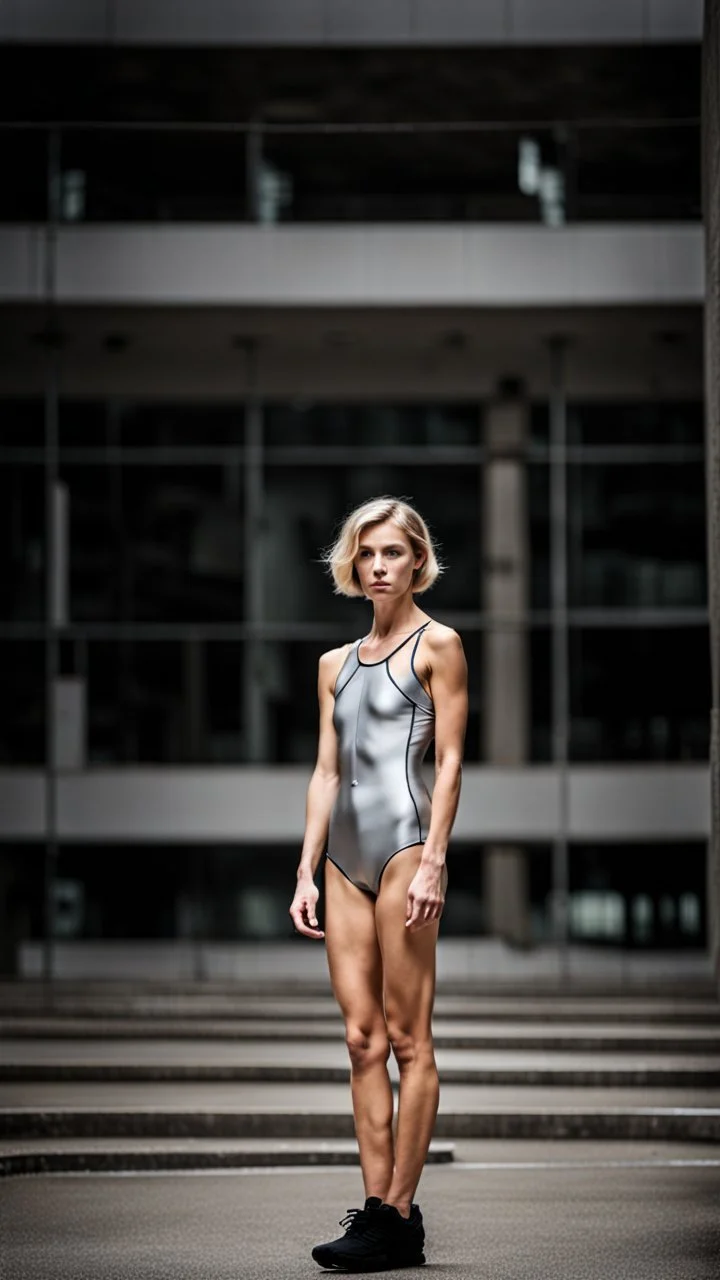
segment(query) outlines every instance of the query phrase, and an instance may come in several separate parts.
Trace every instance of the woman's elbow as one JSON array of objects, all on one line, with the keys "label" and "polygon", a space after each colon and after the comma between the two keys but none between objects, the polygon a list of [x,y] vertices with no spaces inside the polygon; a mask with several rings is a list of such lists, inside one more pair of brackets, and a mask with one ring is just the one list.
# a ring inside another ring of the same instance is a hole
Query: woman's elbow
[{"label": "woman's elbow", "polygon": [[436,750],[436,774],[441,774],[454,778],[459,782],[462,771],[462,753],[458,748],[450,747],[440,750]]}]

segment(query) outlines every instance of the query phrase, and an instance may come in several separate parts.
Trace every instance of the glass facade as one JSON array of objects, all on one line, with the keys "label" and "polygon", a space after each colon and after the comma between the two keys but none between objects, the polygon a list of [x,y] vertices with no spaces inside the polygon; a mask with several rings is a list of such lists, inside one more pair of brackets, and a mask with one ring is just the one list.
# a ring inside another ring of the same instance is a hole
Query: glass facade
[{"label": "glass facade", "polygon": [[[261,515],[255,539],[247,549],[245,405],[63,401],[59,417],[59,477],[69,497],[69,623],[63,634],[63,673],[87,680],[88,763],[240,762],[254,758],[244,732],[246,689],[243,674],[247,646],[262,641],[252,659],[266,705],[266,762],[312,762],[316,738],[315,673],[319,653],[368,627],[367,603],[335,597],[320,558],[342,513],[372,494],[394,492],[415,501],[438,538],[449,569],[427,600],[433,612],[461,630],[470,659],[471,695],[468,760],[482,761],[483,630],[494,623],[483,612],[483,478],[486,465],[482,406],[474,404],[271,404],[264,409],[261,466],[251,474]],[[698,404],[632,405],[610,403],[569,406],[568,526],[571,758],[580,761],[704,760],[707,755],[708,670],[705,601],[704,478]],[[40,400],[0,404],[4,465],[0,470],[3,574],[5,712],[0,729],[1,759],[18,764],[38,763],[43,756],[44,461]],[[526,463],[529,578],[530,760],[550,760],[550,464],[546,406],[533,407]],[[248,614],[248,577],[260,576],[260,613]]]},{"label": "glass facade", "polygon": [[[699,218],[700,196],[699,121],[692,117],[627,120],[622,127],[558,118],[557,123],[514,124],[514,104],[508,104],[507,119],[483,123],[469,119],[406,122],[387,120],[284,124],[271,122],[206,124],[190,128],[170,122],[62,127],[54,131],[61,166],[55,195],[60,220],[67,223],[189,223],[496,222],[513,223],[690,221]],[[47,212],[48,131],[41,126],[14,131],[8,125],[0,131],[0,159],[6,172],[23,176],[5,184],[0,195],[0,222],[41,221]]]},{"label": "glass facade", "polygon": [[[60,403],[58,476],[67,493],[69,614],[59,646],[60,674],[80,680],[85,704],[81,753],[87,767],[145,765],[312,764],[317,742],[316,670],[319,653],[369,629],[368,603],[334,596],[320,557],[344,511],[375,493],[399,493],[417,504],[439,540],[448,570],[426,601],[433,614],[460,630],[467,653],[471,686],[466,760],[487,763],[485,725],[490,697],[486,644],[488,628],[526,629],[528,764],[553,759],[551,541],[551,466],[547,404],[526,405],[527,444],[522,457],[527,545],[527,611],[512,624],[486,612],[488,406],[464,401],[431,403],[273,402],[255,407],[251,448],[246,403],[62,399]],[[704,762],[707,758],[709,690],[701,407],[696,403],[573,403],[568,406],[567,514],[570,763]],[[286,899],[296,852],[283,846],[219,846],[113,845],[112,866],[123,853],[122,887],[96,846],[62,844],[57,865],[58,937],[280,938],[287,936]],[[0,765],[41,767],[45,759],[45,462],[42,400],[10,398],[0,403],[0,541],[5,589],[0,627]],[[582,846],[570,850],[570,940],[643,947],[704,945],[703,848]],[[444,930],[449,937],[482,933],[486,927],[482,880],[484,846],[456,843]],[[23,937],[42,935],[42,856],[37,847],[4,844],[0,862]],[[552,849],[530,844],[526,847],[532,941],[551,939]],[[259,700],[262,728],[260,742],[250,735]]]},{"label": "glass facade", "polygon": [[[58,860],[55,899],[55,932],[57,939],[198,939],[214,942],[290,939],[294,934],[286,907],[298,850],[294,845],[225,845],[114,843],[111,861],[104,846],[93,844],[64,844]],[[704,880],[705,848],[699,843],[644,844],[629,846],[578,845],[572,848],[569,906],[571,940],[578,943],[645,949],[661,947],[698,948],[705,944]],[[453,847],[448,897],[443,916],[443,937],[483,936],[487,933],[482,888],[485,845],[460,843]],[[21,938],[39,942],[43,931],[42,850],[38,845],[8,846],[3,850],[8,900]],[[526,857],[532,944],[552,941],[550,845],[535,844],[522,847]],[[322,928],[322,894],[318,910]]]}]

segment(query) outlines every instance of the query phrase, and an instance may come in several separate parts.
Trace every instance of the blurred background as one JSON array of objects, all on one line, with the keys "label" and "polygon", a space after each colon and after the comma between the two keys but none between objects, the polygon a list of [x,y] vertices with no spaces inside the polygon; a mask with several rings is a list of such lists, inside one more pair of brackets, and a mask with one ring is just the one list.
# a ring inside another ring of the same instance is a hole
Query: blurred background
[{"label": "blurred background", "polygon": [[470,714],[463,796],[452,849],[443,946],[460,972],[602,971],[705,974],[718,905],[709,891],[709,666],[703,406],[703,255],[700,188],[700,0],[477,0],[205,0],[6,2],[0,8],[0,560],[0,973],[21,976],[235,976],[246,962],[292,968],[322,963],[322,951],[290,938],[289,907],[317,736],[316,671],[319,653],[369,630],[369,605],[335,598],[318,557],[349,507],[389,492],[414,501],[438,538],[449,570],[422,606],[461,633],[470,665]]}]

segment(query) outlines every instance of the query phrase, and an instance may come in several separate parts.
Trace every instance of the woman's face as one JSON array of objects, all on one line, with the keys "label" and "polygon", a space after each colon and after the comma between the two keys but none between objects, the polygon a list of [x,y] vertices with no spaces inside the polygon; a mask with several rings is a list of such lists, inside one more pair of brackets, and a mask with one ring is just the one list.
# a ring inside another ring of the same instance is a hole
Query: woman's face
[{"label": "woman's face", "polygon": [[371,600],[402,596],[411,588],[415,569],[423,563],[423,556],[414,554],[411,544],[403,530],[393,521],[389,519],[383,522],[366,527],[361,534],[354,564],[364,594]]}]

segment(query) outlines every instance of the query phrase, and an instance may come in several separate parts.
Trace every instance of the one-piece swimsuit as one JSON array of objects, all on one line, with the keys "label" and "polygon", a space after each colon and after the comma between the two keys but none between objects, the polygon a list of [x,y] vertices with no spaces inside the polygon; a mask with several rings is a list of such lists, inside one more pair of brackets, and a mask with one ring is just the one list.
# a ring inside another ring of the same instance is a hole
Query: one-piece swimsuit
[{"label": "one-piece swimsuit", "polygon": [[333,719],[338,738],[341,783],[330,821],[327,856],[358,888],[377,896],[384,868],[393,856],[405,848],[426,842],[432,804],[420,767],[434,733],[434,703],[417,676],[414,660],[426,622],[379,662],[365,663],[358,654],[364,638],[354,643],[341,668],[336,681]]}]

